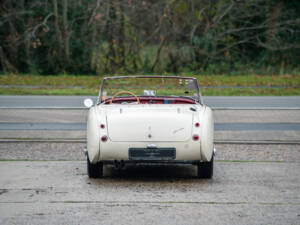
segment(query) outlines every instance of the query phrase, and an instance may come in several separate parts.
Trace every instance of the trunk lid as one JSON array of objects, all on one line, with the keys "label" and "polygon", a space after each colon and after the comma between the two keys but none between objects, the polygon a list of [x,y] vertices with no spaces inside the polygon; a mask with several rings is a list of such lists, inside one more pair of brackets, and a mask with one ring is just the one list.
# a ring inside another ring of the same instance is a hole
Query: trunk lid
[{"label": "trunk lid", "polygon": [[178,107],[166,108],[161,108],[157,107],[141,108],[133,106],[127,107],[119,107],[119,109],[113,109],[107,110],[107,124],[108,134],[111,141],[130,142],[161,142],[159,141],[176,142],[186,141],[191,137],[193,117],[193,113],[186,110],[182,110]]}]

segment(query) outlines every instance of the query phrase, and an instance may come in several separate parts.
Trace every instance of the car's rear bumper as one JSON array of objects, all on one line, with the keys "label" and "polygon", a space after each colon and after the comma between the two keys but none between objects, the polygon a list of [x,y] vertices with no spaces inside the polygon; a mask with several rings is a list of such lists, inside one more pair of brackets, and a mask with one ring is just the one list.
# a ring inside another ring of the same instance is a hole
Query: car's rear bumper
[{"label": "car's rear bumper", "polygon": [[[176,149],[176,158],[168,159],[167,161],[173,162],[177,161],[181,162],[188,161],[197,161],[201,160],[201,156],[200,141],[195,141],[191,140],[186,142],[112,142],[108,140],[106,143],[100,142],[100,148],[99,157],[98,161],[112,161],[116,160],[121,161],[119,160],[128,161],[136,161],[129,157],[129,149],[133,148],[137,148],[146,149],[150,146],[155,145],[158,149],[163,148],[172,148]],[[158,162],[165,161],[160,159],[156,160],[153,161],[160,161]],[[149,161],[148,159],[144,161]],[[136,160],[139,161],[141,160]]]},{"label": "car's rear bumper", "polygon": [[110,165],[114,165],[117,163],[131,164],[136,165],[142,164],[147,165],[161,165],[178,164],[190,164],[195,165],[201,161],[197,160],[119,160],[103,160],[105,161],[100,161],[104,164]]}]

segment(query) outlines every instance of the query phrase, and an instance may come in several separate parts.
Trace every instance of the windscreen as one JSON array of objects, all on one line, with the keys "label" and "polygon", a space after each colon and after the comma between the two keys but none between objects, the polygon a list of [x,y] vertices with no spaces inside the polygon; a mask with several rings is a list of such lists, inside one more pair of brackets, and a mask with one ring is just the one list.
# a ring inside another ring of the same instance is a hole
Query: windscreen
[{"label": "windscreen", "polygon": [[[153,96],[174,97],[179,96],[192,98],[198,101],[199,99],[198,85],[196,80],[192,78],[168,77],[120,77],[116,78],[106,78],[103,82],[101,97],[101,102],[119,92],[124,91],[128,91],[138,96]],[[120,96],[130,96],[130,94],[125,93]]]}]

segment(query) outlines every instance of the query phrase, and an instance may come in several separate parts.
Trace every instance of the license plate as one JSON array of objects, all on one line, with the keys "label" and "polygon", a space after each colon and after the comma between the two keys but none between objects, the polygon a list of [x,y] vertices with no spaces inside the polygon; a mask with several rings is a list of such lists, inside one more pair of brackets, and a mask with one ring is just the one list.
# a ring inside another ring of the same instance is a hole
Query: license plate
[{"label": "license plate", "polygon": [[176,149],[174,148],[129,148],[129,159],[132,160],[171,160],[176,158]]}]

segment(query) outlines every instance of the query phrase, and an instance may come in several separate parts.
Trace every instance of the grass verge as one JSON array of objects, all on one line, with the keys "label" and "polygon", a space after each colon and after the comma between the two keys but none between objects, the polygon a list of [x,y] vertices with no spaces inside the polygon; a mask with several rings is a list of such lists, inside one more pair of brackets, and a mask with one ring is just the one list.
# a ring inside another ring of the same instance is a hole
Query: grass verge
[{"label": "grass verge", "polygon": [[[199,85],[206,88],[202,88],[202,94],[206,96],[248,96],[289,95],[300,95],[300,75],[283,75],[271,76],[247,75],[240,76],[212,75],[195,75],[199,82]],[[0,95],[97,95],[103,76],[71,75],[60,75],[50,76],[30,75],[5,74],[0,76]]]},{"label": "grass verge", "polygon": [[[224,89],[218,88],[212,88],[210,89],[202,89],[201,92],[203,96],[295,96],[300,95],[300,88],[278,88],[274,89],[258,88],[228,88]],[[0,95],[73,95],[77,96],[82,95],[98,95],[98,90],[92,89],[57,89],[53,88],[41,89],[16,88],[0,88]]]}]

